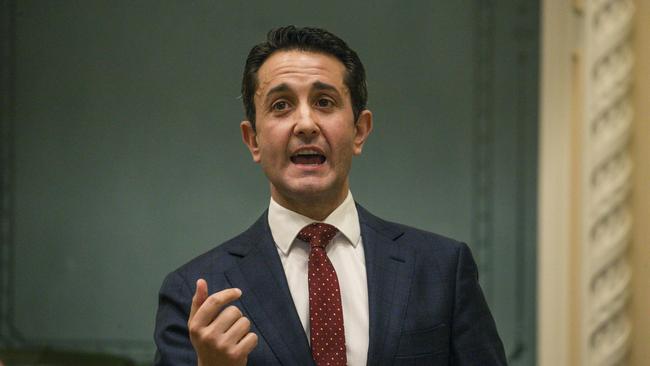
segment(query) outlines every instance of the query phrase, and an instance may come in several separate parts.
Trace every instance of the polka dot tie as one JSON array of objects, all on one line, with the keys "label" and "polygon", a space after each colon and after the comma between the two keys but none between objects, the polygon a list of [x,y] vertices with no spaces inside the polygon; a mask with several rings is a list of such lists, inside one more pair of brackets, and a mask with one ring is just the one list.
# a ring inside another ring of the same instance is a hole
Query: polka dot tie
[{"label": "polka dot tie", "polygon": [[311,249],[309,259],[308,268],[309,306],[312,356],[318,366],[329,365],[333,366],[346,365],[346,358],[345,339],[339,282],[334,268],[326,253],[325,248],[338,231],[334,226],[322,223],[313,223],[304,227],[298,234],[298,239],[310,244]]}]

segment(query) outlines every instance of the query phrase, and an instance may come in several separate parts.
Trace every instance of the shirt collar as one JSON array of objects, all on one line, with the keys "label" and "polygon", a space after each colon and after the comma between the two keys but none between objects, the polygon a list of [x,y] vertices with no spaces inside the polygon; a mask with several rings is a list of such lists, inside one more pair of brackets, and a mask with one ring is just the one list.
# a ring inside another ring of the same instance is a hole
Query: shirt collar
[{"label": "shirt collar", "polygon": [[[302,228],[309,224],[317,221],[283,207],[271,198],[268,213],[268,221],[273,238],[277,246],[284,255],[287,255],[297,235]],[[323,222],[335,226],[339,231],[347,240],[351,244],[355,247],[358,245],[360,237],[360,228],[358,214],[351,192],[349,190],[347,197]]]}]

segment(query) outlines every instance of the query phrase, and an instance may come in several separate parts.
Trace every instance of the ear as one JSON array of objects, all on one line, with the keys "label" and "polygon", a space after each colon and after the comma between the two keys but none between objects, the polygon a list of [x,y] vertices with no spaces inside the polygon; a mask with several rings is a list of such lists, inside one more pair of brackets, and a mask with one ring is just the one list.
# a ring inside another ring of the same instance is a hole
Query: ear
[{"label": "ear", "polygon": [[372,130],[373,124],[373,119],[372,112],[366,109],[361,112],[356,122],[355,127],[355,136],[353,142],[354,143],[353,152],[356,155],[360,155],[364,144],[370,134]]},{"label": "ear", "polygon": [[246,120],[241,122],[240,126],[242,137],[243,142],[248,148],[252,156],[254,162],[259,163],[260,161],[260,151],[257,139],[257,134],[253,127],[252,123]]}]

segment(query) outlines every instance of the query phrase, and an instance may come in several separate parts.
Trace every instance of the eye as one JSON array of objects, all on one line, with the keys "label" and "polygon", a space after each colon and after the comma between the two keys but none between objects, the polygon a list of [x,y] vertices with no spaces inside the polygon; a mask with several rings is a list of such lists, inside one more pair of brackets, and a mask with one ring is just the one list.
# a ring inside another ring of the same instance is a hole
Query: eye
[{"label": "eye", "polygon": [[331,99],[327,98],[319,98],[316,103],[318,107],[325,108],[333,107],[334,103]]},{"label": "eye", "polygon": [[281,100],[272,104],[271,109],[274,111],[279,111],[277,112],[284,111],[289,108],[289,106],[288,102]]}]

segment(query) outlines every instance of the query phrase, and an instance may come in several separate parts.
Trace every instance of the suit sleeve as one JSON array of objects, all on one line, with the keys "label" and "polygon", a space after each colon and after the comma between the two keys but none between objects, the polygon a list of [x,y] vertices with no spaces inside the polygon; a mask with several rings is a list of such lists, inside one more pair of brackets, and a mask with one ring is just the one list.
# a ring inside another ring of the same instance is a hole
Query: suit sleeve
[{"label": "suit sleeve", "polygon": [[463,243],[459,251],[457,266],[452,335],[451,364],[460,366],[471,365],[483,365],[487,366],[500,365],[507,365],[504,349],[498,334],[495,323],[478,282],[478,273],[476,265],[468,246]]},{"label": "suit sleeve", "polygon": [[172,272],[164,280],[159,293],[159,301],[154,334],[154,338],[157,348],[154,362],[154,366],[181,366],[190,365],[195,366],[197,362],[196,355],[190,341],[187,325],[193,292],[183,278],[176,272]]}]

